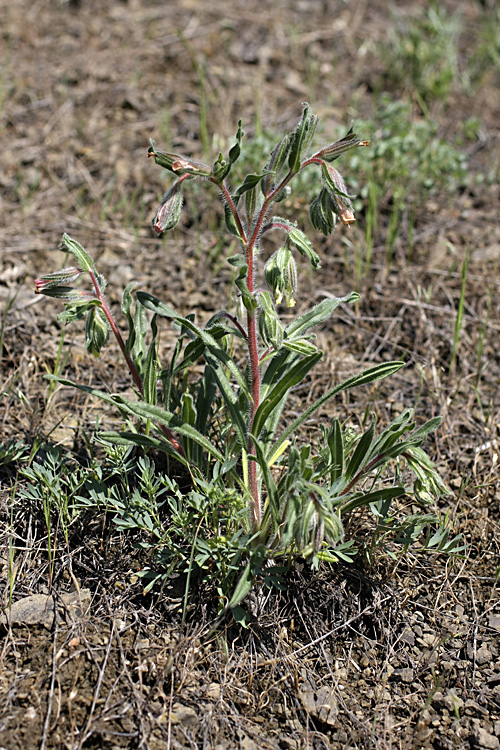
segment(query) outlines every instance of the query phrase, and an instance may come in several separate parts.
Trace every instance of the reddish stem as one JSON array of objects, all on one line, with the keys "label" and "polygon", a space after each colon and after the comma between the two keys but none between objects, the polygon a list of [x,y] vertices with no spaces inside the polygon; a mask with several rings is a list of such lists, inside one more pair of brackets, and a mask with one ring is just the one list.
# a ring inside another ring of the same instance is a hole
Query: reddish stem
[{"label": "reddish stem", "polygon": [[[289,172],[283,179],[265,198],[250,237],[247,236],[238,213],[237,207],[224,184],[217,183],[234,217],[244,249],[245,259],[248,269],[246,282],[250,294],[254,293],[254,254],[266,215],[273,198],[284,188],[293,177],[293,173]],[[260,362],[259,357],[256,318],[256,310],[247,310],[247,337],[250,367],[252,401],[249,428],[252,432],[255,416],[260,404]],[[252,499],[252,519],[253,531],[260,527],[262,519],[262,512],[257,477],[256,447],[251,440],[247,450],[250,458],[248,465],[249,481],[249,488]]]}]

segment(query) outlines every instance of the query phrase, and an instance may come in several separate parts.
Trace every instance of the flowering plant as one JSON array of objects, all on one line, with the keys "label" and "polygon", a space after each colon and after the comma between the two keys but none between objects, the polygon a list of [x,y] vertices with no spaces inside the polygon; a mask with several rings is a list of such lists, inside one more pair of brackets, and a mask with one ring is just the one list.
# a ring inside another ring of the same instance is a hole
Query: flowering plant
[{"label": "flowering plant", "polygon": [[[145,427],[101,434],[102,439],[122,445],[138,445],[149,451],[161,451],[183,466],[190,479],[191,495],[172,490],[169,503],[171,527],[161,539],[169,560],[183,560],[207,570],[207,560],[219,559],[220,592],[234,612],[261,570],[269,571],[270,558],[301,556],[317,564],[321,561],[351,560],[356,552],[353,541],[344,540],[344,515],[362,506],[370,507],[377,521],[373,539],[385,543],[389,537],[405,549],[429,526],[424,545],[450,550],[457,547],[437,515],[417,513],[403,516],[390,510],[394,499],[407,495],[417,505],[427,505],[447,489],[421,446],[427,435],[441,423],[437,417],[417,428],[412,409],[406,410],[377,436],[375,416],[361,434],[345,428],[336,417],[324,429],[318,450],[300,442],[300,429],[314,412],[339,393],[377,381],[398,371],[405,363],[398,361],[379,363],[336,384],[294,418],[283,419],[291,391],[306,380],[323,355],[316,345],[313,329],[329,319],[340,304],[350,304],[360,297],[354,291],[341,298],[329,297],[286,324],[280,318],[280,306],[294,307],[297,290],[296,253],[318,268],[321,262],[306,234],[294,222],[273,214],[273,207],[287,196],[294,177],[307,168],[319,171],[318,192],[308,210],[313,227],[328,237],[338,221],[347,226],[356,220],[344,180],[332,163],[349,150],[369,145],[350,129],[343,138],[310,153],[318,119],[306,103],[299,124],[276,144],[260,172],[248,174],[235,189],[227,181],[240,154],[243,132],[240,120],[235,142],[225,159],[220,153],[212,166],[157,149],[153,140],[147,155],[176,178],[163,198],[152,223],[157,234],[172,230],[180,220],[184,190],[193,179],[211,183],[223,198],[225,227],[240,243],[240,254],[226,258],[234,268],[243,318],[222,309],[201,328],[192,315],[183,316],[149,293],[126,287],[121,308],[128,325],[128,338],[124,340],[104,296],[106,284],[88,253],[74,240],[64,234],[62,248],[76,258],[78,266],[44,276],[36,282],[36,292],[64,300],[65,310],[59,317],[66,322],[86,318],[86,348],[97,356],[113,331],[135,385],[135,400],[76,385],[117,407],[127,420]],[[178,336],[171,361],[165,368],[160,365],[157,342],[158,319],[167,318],[177,327]],[[281,232],[284,243],[262,266],[260,251],[270,231]],[[79,277],[89,277],[92,290],[75,289],[73,282]],[[194,362],[204,361],[204,374],[197,379],[189,375]],[[190,523],[180,522],[179,502],[188,502]],[[218,506],[216,514],[206,512],[216,495]],[[191,539],[189,556],[182,544],[182,537]],[[219,506],[232,503],[233,515]]]}]

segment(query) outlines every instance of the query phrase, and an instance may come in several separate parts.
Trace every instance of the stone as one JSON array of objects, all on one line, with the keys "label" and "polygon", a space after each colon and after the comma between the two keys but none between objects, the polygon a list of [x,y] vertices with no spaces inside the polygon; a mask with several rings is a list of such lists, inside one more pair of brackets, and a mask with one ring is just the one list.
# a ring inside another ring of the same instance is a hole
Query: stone
[{"label": "stone", "polygon": [[477,748],[479,750],[498,750],[500,747],[500,741],[497,737],[480,727],[475,727],[471,734],[471,744],[473,748]]},{"label": "stone", "polygon": [[338,714],[338,708],[333,689],[325,686],[317,689],[311,680],[307,679],[299,688],[299,697],[305,710],[314,718],[319,720],[325,724],[334,725],[336,719]]},{"label": "stone", "polygon": [[89,588],[56,596],[45,594],[34,594],[14,602],[11,607],[5,609],[5,614],[0,614],[0,624],[6,625],[11,624],[23,624],[28,625],[41,624],[50,629],[54,621],[54,607],[56,601],[58,614],[68,624],[80,619],[87,613],[90,605],[91,596]]},{"label": "stone", "polygon": [[482,666],[480,665],[488,664],[493,658],[492,654],[489,649],[483,646],[483,647],[479,648],[476,654],[476,661],[477,665]]},{"label": "stone", "polygon": [[173,724],[174,723],[182,724],[184,726],[193,726],[197,724],[199,719],[196,711],[191,707],[176,703],[172,708],[171,719]]},{"label": "stone", "polygon": [[454,690],[448,690],[446,694],[443,699],[443,703],[446,708],[452,713],[457,714],[464,706],[464,700],[456,694]]}]

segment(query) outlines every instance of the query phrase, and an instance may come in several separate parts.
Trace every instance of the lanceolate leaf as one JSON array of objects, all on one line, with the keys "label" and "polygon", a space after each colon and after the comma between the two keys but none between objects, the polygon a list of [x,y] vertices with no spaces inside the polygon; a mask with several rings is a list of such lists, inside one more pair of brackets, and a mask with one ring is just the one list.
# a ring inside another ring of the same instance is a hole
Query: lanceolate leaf
[{"label": "lanceolate leaf", "polygon": [[149,347],[144,366],[143,387],[144,397],[147,403],[152,404],[156,404],[157,394],[157,373],[156,338],[156,326],[153,319],[152,324],[154,335]]},{"label": "lanceolate leaf", "polygon": [[68,386],[77,388],[117,407],[120,411],[125,412],[145,421],[150,420],[154,423],[164,425],[175,431],[176,435],[190,438],[216,459],[223,462],[224,456],[208,439],[191,426],[183,424],[179,418],[161,407],[140,402],[130,401],[118,395],[114,395],[55,376],[49,375],[47,378]]},{"label": "lanceolate leaf", "polygon": [[278,381],[274,387],[261,403],[255,415],[252,427],[252,432],[257,438],[265,425],[266,420],[285,394],[293,387],[302,381],[307,374],[322,357],[322,353],[318,352],[300,360]]},{"label": "lanceolate leaf", "polygon": [[255,578],[255,574],[252,569],[252,559],[247,564],[247,565],[235,588],[232,596],[227,606],[227,609],[235,608],[245,597],[250,592]]},{"label": "lanceolate leaf", "polygon": [[273,447],[273,452],[287,439],[319,408],[327,401],[339,393],[352,388],[371,383],[389,376],[393,374],[403,367],[406,363],[399,361],[393,361],[371,367],[358,374],[347,379],[328,391],[318,400],[305,410],[305,412],[286,428]]},{"label": "lanceolate leaf", "polygon": [[260,174],[247,174],[244,179],[243,183],[238,187],[234,194],[234,198],[238,198],[243,194],[257,186],[260,181],[265,177],[272,173],[268,172],[264,172]]},{"label": "lanceolate leaf", "polygon": [[228,369],[248,397],[250,397],[245,378],[230,355],[221,348],[214,337],[207,331],[198,327],[194,322],[182,316],[167,305],[148,293],[142,292],[137,292],[137,298],[141,305],[159,315],[173,320],[181,324],[201,340],[214,357]]},{"label": "lanceolate leaf", "polygon": [[189,464],[176,450],[170,442],[140,433],[125,431],[120,432],[108,431],[102,431],[98,433],[98,437],[115,445],[126,446],[136,445],[145,448],[149,448],[160,451],[168,455],[175,456],[177,460],[185,465]]},{"label": "lanceolate leaf", "polygon": [[329,298],[324,300],[314,307],[292,321],[285,329],[285,334],[287,338],[293,338],[301,336],[308,330],[313,327],[322,323],[326,320],[330,318],[335,309],[342,303],[350,303],[358,300],[360,295],[356,292],[352,292],[342,298]]},{"label": "lanceolate leaf", "polygon": [[372,419],[371,425],[361,437],[352,456],[351,457],[346,467],[345,476],[346,480],[349,482],[366,463],[370,456],[370,449],[374,438],[375,424],[375,419]]},{"label": "lanceolate leaf", "polygon": [[231,385],[218,358],[207,352],[205,356],[207,363],[212,369],[213,373],[223,397],[227,408],[230,413],[233,424],[237,432],[242,448],[246,450],[248,441],[247,434],[247,421],[246,416],[241,411],[238,398]]},{"label": "lanceolate leaf", "polygon": [[229,161],[231,165],[236,162],[240,155],[241,149],[241,142],[244,135],[244,131],[242,129],[242,121],[241,118],[238,122],[238,129],[236,135],[236,142],[231,148],[229,152]]},{"label": "lanceolate leaf", "polygon": [[68,252],[72,253],[77,259],[81,269],[88,272],[95,272],[95,265],[92,259],[78,242],[74,240],[65,233],[62,239],[61,249]]},{"label": "lanceolate leaf", "polygon": [[135,284],[131,282],[124,290],[122,296],[122,304],[121,309],[127,320],[129,333],[126,343],[126,350],[129,354],[135,342],[135,335],[133,318],[131,310],[132,306],[132,290]]},{"label": "lanceolate leaf", "polygon": [[303,231],[299,229],[296,225],[289,221],[278,216],[274,216],[269,225],[270,229],[277,228],[284,229],[287,233],[288,242],[294,246],[301,254],[309,259],[314,268],[318,268],[320,264],[320,260],[318,254],[313,250],[312,244]]},{"label": "lanceolate leaf", "polygon": [[341,513],[346,513],[358,507],[365,507],[375,502],[390,500],[403,496],[407,490],[402,486],[395,486],[388,488],[384,488],[367,493],[358,492],[351,496],[347,497],[345,502],[340,507]]},{"label": "lanceolate leaf", "polygon": [[330,477],[331,485],[342,475],[344,462],[343,439],[341,427],[338,419],[336,417],[333,421],[330,431],[328,435],[327,442],[330,453],[331,464]]},{"label": "lanceolate leaf", "polygon": [[276,500],[276,496],[277,488],[268,465],[266,456],[262,446],[258,440],[254,436],[250,436],[256,450],[256,458],[262,472],[264,482],[267,492],[267,502],[269,505],[276,524],[279,522],[279,506]]},{"label": "lanceolate leaf", "polygon": [[294,173],[299,171],[302,159],[314,135],[316,128],[318,119],[316,115],[313,115],[308,104],[304,104],[303,116],[296,128],[293,134],[290,149],[288,163],[290,170]]}]

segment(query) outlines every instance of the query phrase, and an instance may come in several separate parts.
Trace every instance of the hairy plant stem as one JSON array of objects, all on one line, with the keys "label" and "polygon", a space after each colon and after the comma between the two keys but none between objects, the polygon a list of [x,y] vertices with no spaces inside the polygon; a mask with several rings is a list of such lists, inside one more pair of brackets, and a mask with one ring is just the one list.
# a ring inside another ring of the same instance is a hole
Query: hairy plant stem
[{"label": "hairy plant stem", "polygon": [[[247,236],[237,208],[227,187],[224,183],[217,183],[236,223],[244,251],[245,259],[248,268],[246,281],[249,294],[254,294],[254,278],[255,274],[254,261],[255,252],[258,247],[258,240],[270,205],[275,197],[283,190],[295,174],[290,171],[279,184],[266,195],[250,236]],[[260,404],[260,361],[258,347],[257,324],[256,310],[247,310],[247,331],[246,335],[249,357],[252,401],[249,428],[251,434],[255,417]],[[248,466],[248,478],[251,503],[252,530],[255,531],[260,528],[262,520],[262,509],[259,488],[255,445],[251,440],[248,446],[249,461]]]},{"label": "hairy plant stem", "polygon": [[[257,337],[256,310],[247,310],[247,336],[250,366],[252,403],[250,421],[250,432],[252,431],[254,419],[260,402],[260,368]],[[249,487],[253,502],[252,513],[253,530],[259,529],[262,518],[262,511],[257,476],[256,448],[252,440],[248,447],[248,452],[251,459],[249,463]],[[254,290],[254,246],[247,244],[245,252],[248,269],[247,284],[249,292],[252,294]]]},{"label": "hairy plant stem", "polygon": [[[89,272],[96,295],[100,302],[103,311],[110,325],[112,331],[119,345],[128,367],[134,381],[140,393],[141,397],[144,395],[143,383],[132,359],[126,348],[125,343],[111,312],[101,291],[98,281],[94,272],[89,270]],[[163,425],[159,425],[160,429],[178,453],[183,456],[185,455],[182,447],[170,429]]]}]

